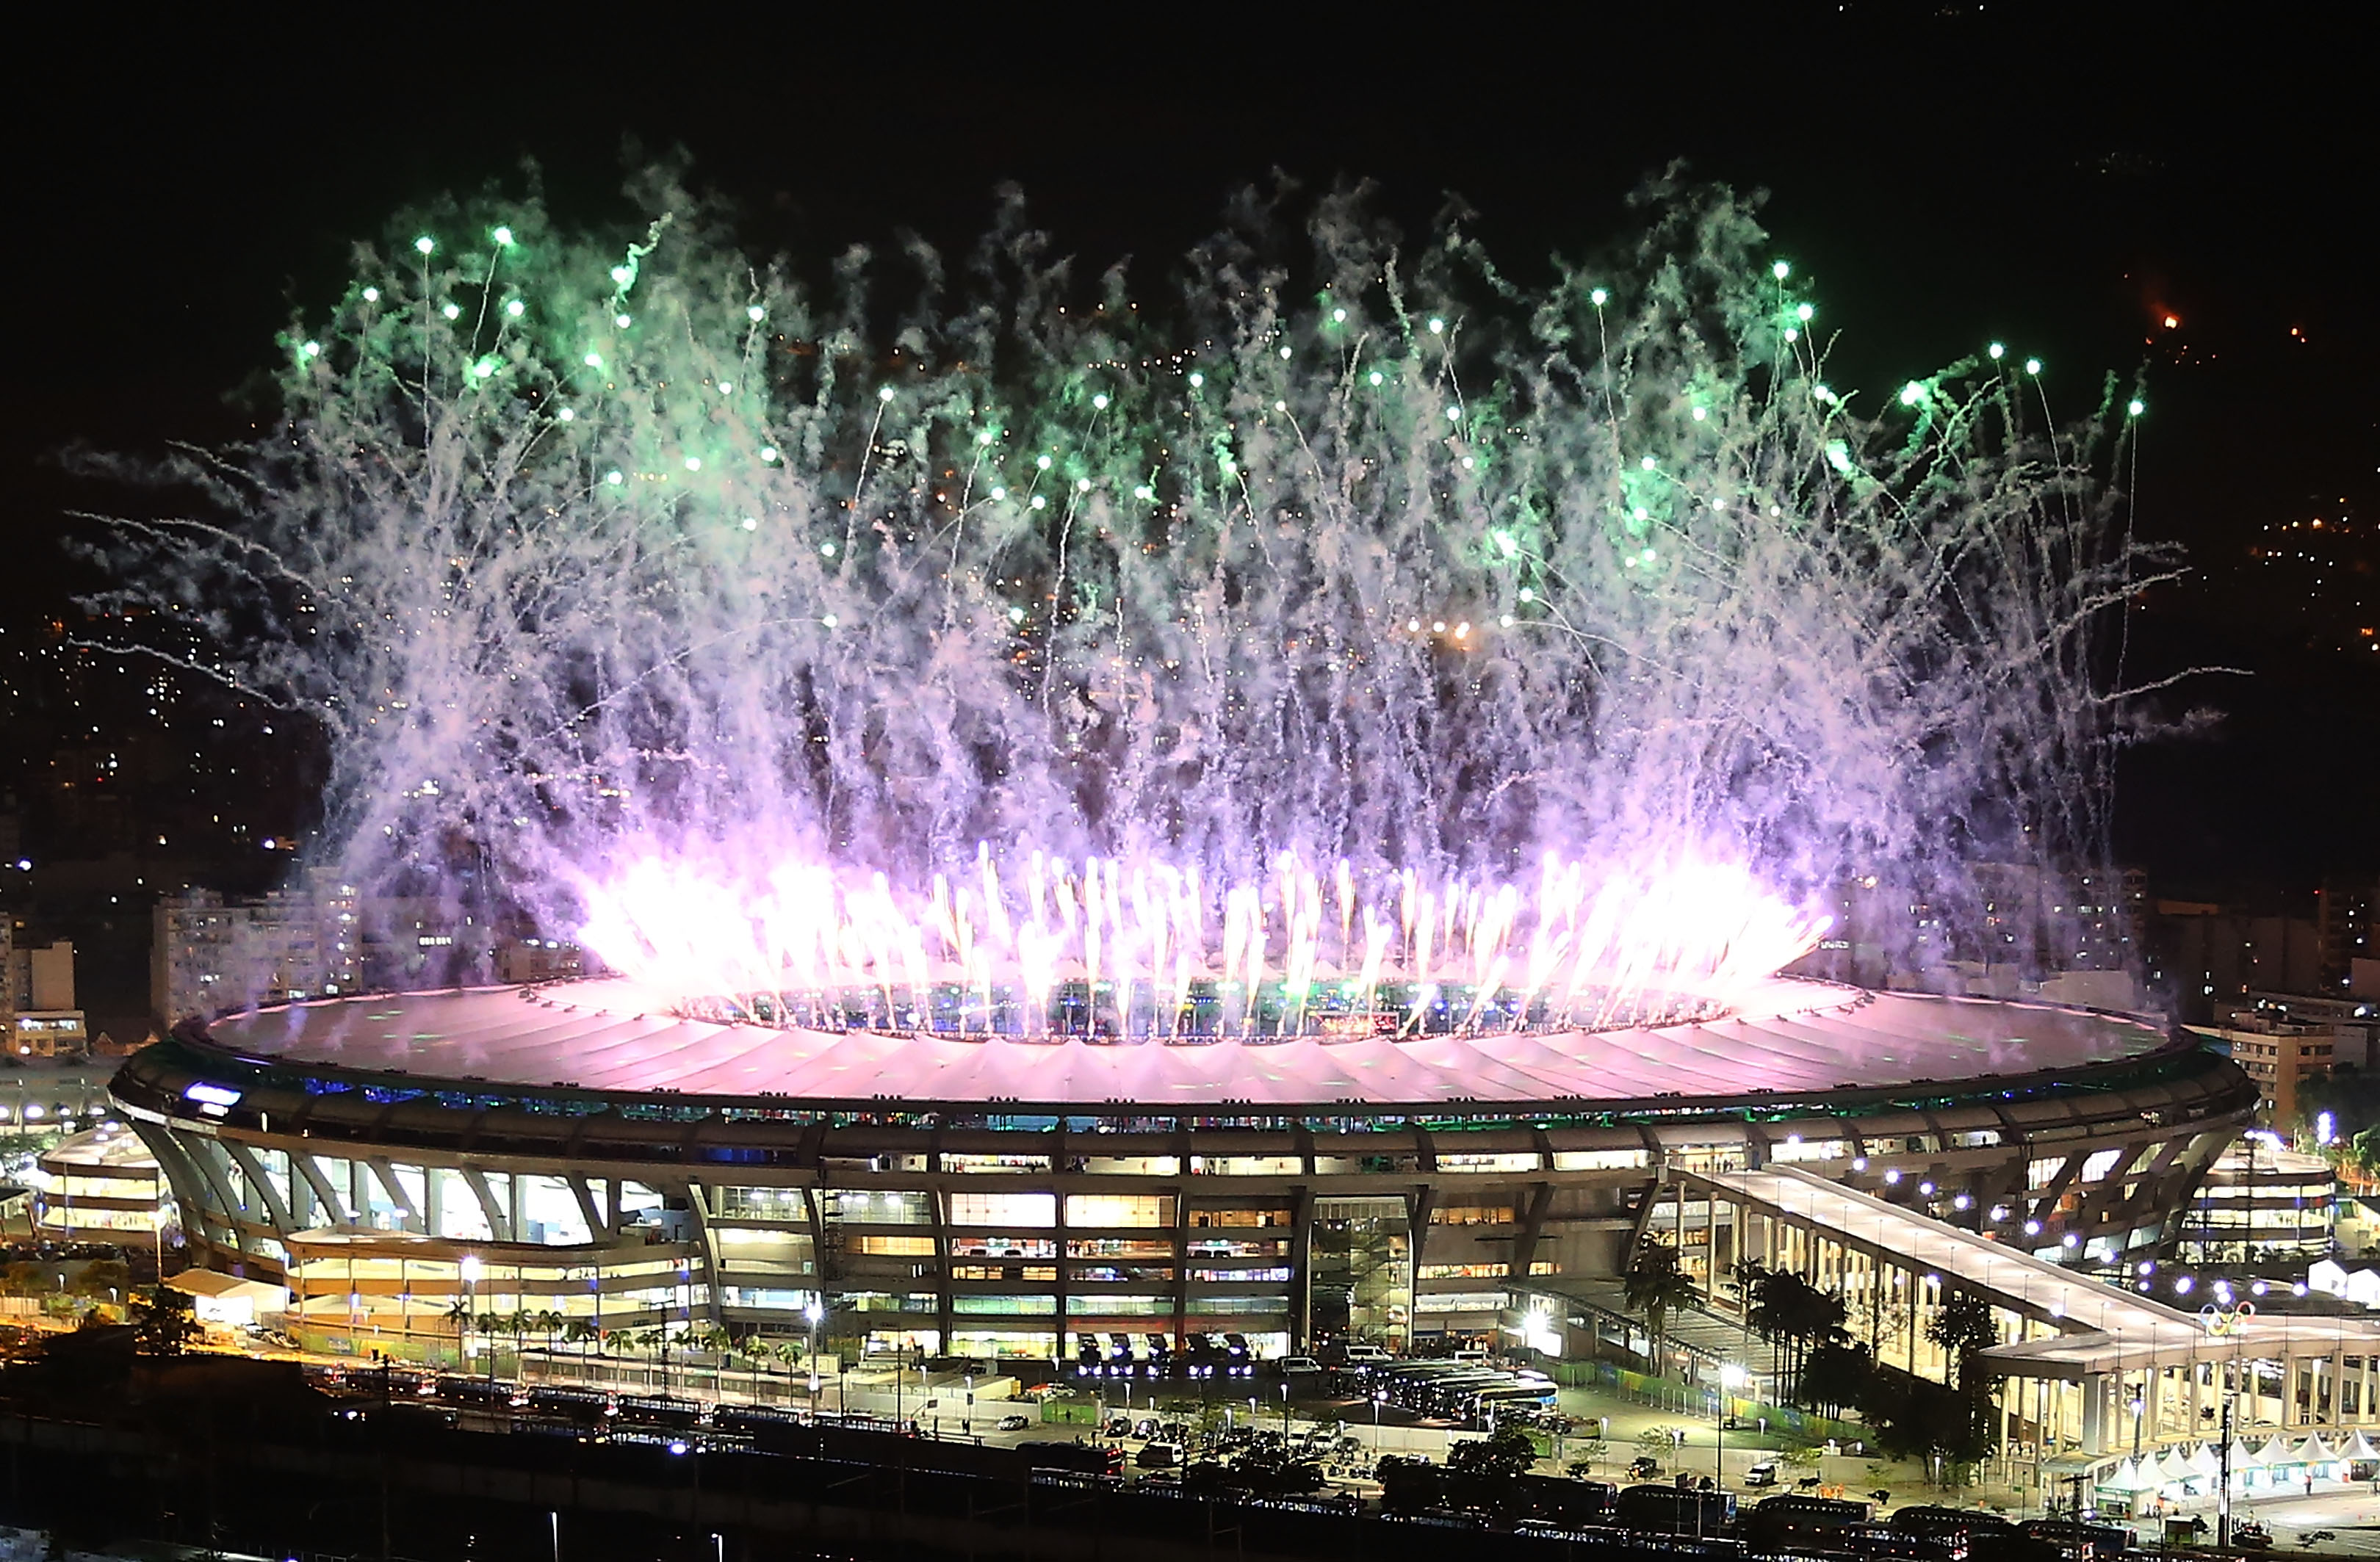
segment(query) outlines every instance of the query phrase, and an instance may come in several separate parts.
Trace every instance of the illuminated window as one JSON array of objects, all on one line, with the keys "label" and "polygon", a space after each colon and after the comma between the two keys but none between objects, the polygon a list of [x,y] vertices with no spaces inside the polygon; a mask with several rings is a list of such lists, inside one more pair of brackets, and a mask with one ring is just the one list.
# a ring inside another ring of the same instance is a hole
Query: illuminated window
[{"label": "illuminated window", "polygon": [[1048,1228],[1056,1225],[1056,1194],[1044,1193],[956,1193],[950,1194],[950,1222],[954,1227]]}]

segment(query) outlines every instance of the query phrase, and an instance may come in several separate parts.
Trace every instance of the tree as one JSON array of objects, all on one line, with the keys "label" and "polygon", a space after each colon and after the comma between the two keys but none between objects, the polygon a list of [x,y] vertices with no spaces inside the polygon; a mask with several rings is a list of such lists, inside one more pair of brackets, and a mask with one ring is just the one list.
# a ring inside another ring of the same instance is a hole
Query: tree
[{"label": "tree", "polygon": [[1879,1447],[1893,1457],[1923,1459],[1937,1484],[1953,1482],[1961,1468],[1987,1459],[1997,1446],[1997,1420],[1986,1401],[1963,1390],[1892,1369],[1878,1368],[1861,1411],[1875,1431]]},{"label": "tree", "polygon": [[1642,1243],[1622,1278],[1626,1307],[1645,1319],[1653,1341],[1653,1370],[1658,1376],[1663,1373],[1666,1354],[1666,1320],[1671,1309],[1690,1305],[1698,1293],[1693,1279],[1685,1273],[1676,1247],[1655,1240]]},{"label": "tree", "polygon": [[1320,1489],[1327,1482],[1318,1462],[1290,1457],[1285,1450],[1272,1447],[1251,1447],[1242,1452],[1230,1467],[1230,1483],[1258,1495],[1300,1495]]},{"label": "tree", "polygon": [[114,1300],[129,1296],[130,1276],[128,1267],[122,1260],[102,1259],[87,1263],[72,1278],[68,1288],[72,1294],[94,1300]]},{"label": "tree", "polygon": [[1803,1366],[1799,1385],[1803,1402],[1812,1409],[1838,1416],[1857,1409],[1866,1399],[1876,1369],[1872,1356],[1864,1347],[1854,1343],[1830,1341],[1812,1351]]},{"label": "tree", "polygon": [[583,1366],[587,1352],[587,1344],[600,1340],[601,1331],[590,1318],[572,1318],[564,1326],[563,1334],[564,1342],[579,1346],[579,1356]]},{"label": "tree", "polygon": [[1999,1342],[1998,1328],[1988,1302],[1972,1292],[1956,1291],[1948,1296],[1925,1324],[1926,1338],[1944,1350],[1951,1364],[1958,1387],[1973,1396],[1982,1386],[1978,1379],[1977,1358]]},{"label": "tree", "polygon": [[1766,1340],[1785,1345],[1785,1397],[1798,1401],[1803,1399],[1801,1383],[1811,1350],[1846,1341],[1847,1307],[1839,1294],[1822,1291],[1798,1274],[1781,1269],[1758,1273],[1751,1290],[1750,1321]]},{"label": "tree", "polygon": [[136,1303],[133,1329],[138,1350],[146,1355],[180,1356],[203,1336],[203,1327],[195,1315],[193,1298],[162,1285],[152,1289],[149,1295]]},{"label": "tree", "polygon": [[1524,1429],[1510,1426],[1483,1438],[1450,1445],[1445,1467],[1451,1472],[1507,1481],[1533,1469],[1537,1456],[1535,1445]]},{"label": "tree", "polygon": [[[1441,1506],[1446,1495],[1445,1472],[1427,1460],[1390,1455],[1378,1459],[1375,1472],[1382,1487],[1382,1504],[1384,1510],[1394,1513],[1413,1513]],[[1190,1490],[1190,1481],[1185,1473],[1184,1490]]]}]

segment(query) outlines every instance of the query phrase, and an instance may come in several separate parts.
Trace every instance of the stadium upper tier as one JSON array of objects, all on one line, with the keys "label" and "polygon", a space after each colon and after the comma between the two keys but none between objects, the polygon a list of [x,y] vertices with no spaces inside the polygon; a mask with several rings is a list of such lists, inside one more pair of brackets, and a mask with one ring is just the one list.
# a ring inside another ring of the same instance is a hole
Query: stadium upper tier
[{"label": "stadium upper tier", "polygon": [[552,986],[370,996],[298,1004],[218,1018],[205,1031],[216,1047],[301,1067],[604,1093],[855,1102],[895,1100],[1079,1106],[1129,1102],[1158,1111],[1254,1105],[1390,1108],[1455,1102],[1608,1102],[1887,1090],[1922,1081],[1972,1090],[1988,1080],[2055,1074],[2122,1063],[2172,1045],[2163,1027],[2115,1015],[2004,1001],[1863,991],[1822,983],[1778,979],[1730,1019],[1655,1028],[1180,1043],[964,1038],[941,1034],[786,1029],[684,1018],[648,999],[635,984],[614,977]]}]

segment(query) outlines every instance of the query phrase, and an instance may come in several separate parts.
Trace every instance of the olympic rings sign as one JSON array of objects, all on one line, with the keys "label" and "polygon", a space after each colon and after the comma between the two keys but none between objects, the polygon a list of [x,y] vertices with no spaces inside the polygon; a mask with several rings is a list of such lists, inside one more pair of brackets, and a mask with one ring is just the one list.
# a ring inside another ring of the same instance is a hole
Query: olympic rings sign
[{"label": "olympic rings sign", "polygon": [[2222,1307],[2210,1303],[2202,1307],[2200,1313],[2206,1333],[2211,1337],[2220,1338],[2228,1335],[2242,1333],[2256,1313],[2252,1303],[2243,1302],[2232,1307]]}]

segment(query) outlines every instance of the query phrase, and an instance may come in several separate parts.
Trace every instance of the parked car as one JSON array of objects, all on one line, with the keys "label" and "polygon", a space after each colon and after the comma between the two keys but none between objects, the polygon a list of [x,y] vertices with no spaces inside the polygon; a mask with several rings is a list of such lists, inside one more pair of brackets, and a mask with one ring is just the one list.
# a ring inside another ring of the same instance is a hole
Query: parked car
[{"label": "parked car", "polygon": [[1133,1423],[1128,1417],[1120,1415],[1108,1418],[1102,1425],[1102,1435],[1112,1439],[1131,1435]]},{"label": "parked car", "polygon": [[1746,1487],[1765,1487],[1777,1485],[1780,1478],[1779,1462],[1773,1459],[1763,1459],[1753,1464],[1747,1471],[1744,1480]]},{"label": "parked car", "polygon": [[996,1423],[996,1429],[1002,1431],[1021,1431],[1029,1429],[1034,1423],[1033,1419],[1020,1413],[1010,1413],[1001,1417]]},{"label": "parked car", "polygon": [[1154,1470],[1166,1470],[1177,1468],[1183,1461],[1183,1450],[1178,1445],[1153,1441],[1144,1445],[1137,1454],[1136,1463],[1145,1468]]},{"label": "parked car", "polygon": [[1143,1440],[1156,1439],[1159,1435],[1159,1423],[1155,1417],[1144,1417],[1132,1426],[1130,1435]]},{"label": "parked car", "polygon": [[1658,1477],[1662,1472],[1658,1461],[1650,1456],[1639,1456],[1631,1461],[1626,1470],[1627,1477],[1632,1480],[1646,1480]]}]

